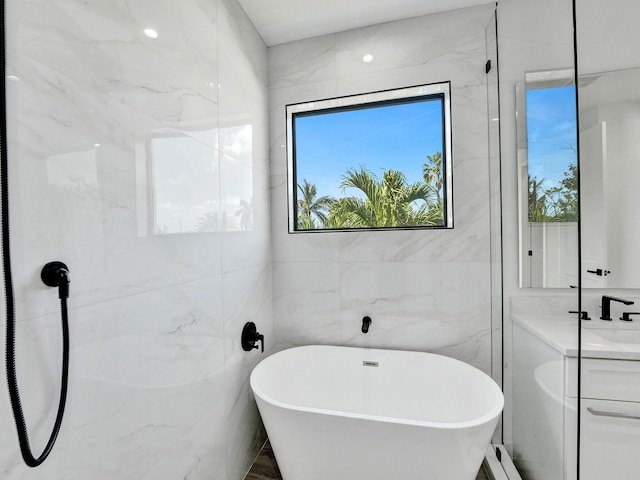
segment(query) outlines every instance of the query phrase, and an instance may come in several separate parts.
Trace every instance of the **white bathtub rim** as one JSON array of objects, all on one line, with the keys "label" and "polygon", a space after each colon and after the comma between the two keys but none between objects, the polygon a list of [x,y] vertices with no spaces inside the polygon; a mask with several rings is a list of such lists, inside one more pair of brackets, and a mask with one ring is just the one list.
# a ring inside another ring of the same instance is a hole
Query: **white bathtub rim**
[{"label": "white bathtub rim", "polygon": [[[460,362],[486,376],[492,381],[488,384],[498,400],[487,413],[474,419],[460,422],[439,422],[419,420],[413,420],[394,417],[389,417],[336,410],[297,405],[280,401],[266,394],[263,390],[256,386],[254,375],[264,361],[272,357],[277,356],[291,350],[303,349],[309,346],[334,346],[334,345],[310,345],[289,348],[276,353],[264,359],[254,367],[250,376],[250,385],[254,394],[268,404],[284,409],[308,413],[366,420],[377,422],[444,429],[458,429],[471,428],[484,425],[494,421],[501,415],[504,407],[504,395],[495,381],[485,373],[470,364],[451,357],[446,357],[455,361]],[[376,349],[335,345],[340,348],[352,348],[364,350],[386,350],[384,349]],[[429,352],[416,352],[445,357],[446,356]]]}]

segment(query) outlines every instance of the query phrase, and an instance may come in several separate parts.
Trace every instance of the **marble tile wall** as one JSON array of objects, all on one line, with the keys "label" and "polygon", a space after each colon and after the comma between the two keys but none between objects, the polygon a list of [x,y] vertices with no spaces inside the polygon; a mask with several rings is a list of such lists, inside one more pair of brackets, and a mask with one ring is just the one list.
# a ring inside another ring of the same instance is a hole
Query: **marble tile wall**
[{"label": "marble tile wall", "polygon": [[[295,345],[315,343],[340,344],[433,351],[456,357],[491,372],[491,242],[486,63],[487,57],[485,31],[495,8],[491,5],[408,19],[282,45],[269,48],[270,137],[274,298],[274,327],[279,349]],[[441,81],[451,81],[454,178],[454,230],[440,230],[287,234],[285,104]],[[360,332],[362,316],[369,315],[374,321],[367,336]],[[374,55],[374,61],[365,65],[361,58],[367,53]]]},{"label": "marble tile wall", "polygon": [[[49,260],[63,260],[71,270],[71,363],[68,405],[59,439],[50,458],[36,470],[23,465],[7,396],[0,396],[0,477],[15,480],[46,479],[242,479],[265,438],[248,385],[248,374],[262,355],[242,352],[239,337],[245,321],[255,321],[271,348],[273,340],[269,203],[267,49],[236,0],[16,1],[6,1],[8,58],[8,144],[14,281],[16,286],[18,375],[33,448],[39,454],[49,433],[58,399],[60,344],[57,293],[41,284],[39,270]],[[146,27],[157,30],[155,40],[142,33]]]}]

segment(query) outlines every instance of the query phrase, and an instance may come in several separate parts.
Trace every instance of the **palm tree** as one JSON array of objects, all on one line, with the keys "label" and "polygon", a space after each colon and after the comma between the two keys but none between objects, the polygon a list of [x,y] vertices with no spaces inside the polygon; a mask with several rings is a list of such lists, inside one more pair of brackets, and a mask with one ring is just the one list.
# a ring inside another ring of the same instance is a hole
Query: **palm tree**
[{"label": "palm tree", "polygon": [[241,199],[239,203],[241,207],[236,211],[235,215],[240,218],[240,228],[242,231],[251,230],[252,228],[253,202],[252,198],[248,200]]},{"label": "palm tree", "polygon": [[428,162],[423,165],[423,176],[425,183],[434,186],[439,201],[441,197],[440,193],[443,187],[442,162],[442,152],[438,152],[433,155],[427,155]]},{"label": "palm tree", "polygon": [[369,228],[414,226],[428,226],[441,225],[443,221],[442,208],[434,187],[426,183],[419,182],[409,185],[403,173],[392,169],[384,172],[382,180],[378,180],[374,174],[360,166],[359,170],[349,169],[342,178],[341,187],[345,190],[350,187],[359,191],[361,195],[340,198],[332,204],[329,217],[326,224],[329,228]]},{"label": "palm tree", "polygon": [[559,184],[549,189],[545,192],[545,196],[548,200],[549,218],[545,221],[568,222],[574,222],[578,221],[578,193],[577,170],[577,164],[573,163],[568,166],[568,170],[563,172],[564,178],[560,180]]},{"label": "palm tree", "polygon": [[218,212],[214,211],[210,211],[199,217],[196,227],[196,232],[213,232],[221,230],[220,225],[220,220]]},{"label": "palm tree", "polygon": [[529,176],[528,181],[528,218],[529,222],[544,222],[548,221],[547,191],[544,188],[544,179],[538,180],[537,177],[533,177]]},{"label": "palm tree", "polygon": [[324,196],[317,198],[317,189],[315,184],[309,184],[305,178],[302,185],[297,185],[302,197],[297,200],[298,207],[297,212],[297,218],[298,228],[304,230],[322,228],[327,219],[331,204],[335,201],[331,196]]}]

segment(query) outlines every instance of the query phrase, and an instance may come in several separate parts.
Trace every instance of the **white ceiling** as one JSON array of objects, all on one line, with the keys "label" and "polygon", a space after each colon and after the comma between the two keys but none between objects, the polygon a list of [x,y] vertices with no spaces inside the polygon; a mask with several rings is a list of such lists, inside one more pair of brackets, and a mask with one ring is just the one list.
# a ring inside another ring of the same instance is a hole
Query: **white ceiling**
[{"label": "white ceiling", "polygon": [[265,42],[269,46],[288,42],[406,18],[483,4],[493,3],[497,0],[238,0],[241,4]]}]

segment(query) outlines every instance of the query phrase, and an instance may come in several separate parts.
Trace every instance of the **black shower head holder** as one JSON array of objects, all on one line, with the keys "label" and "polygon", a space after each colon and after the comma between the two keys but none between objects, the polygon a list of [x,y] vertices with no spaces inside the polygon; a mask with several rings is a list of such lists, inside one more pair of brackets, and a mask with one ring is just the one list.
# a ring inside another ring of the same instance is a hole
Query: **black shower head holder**
[{"label": "black shower head holder", "polygon": [[68,267],[63,262],[57,261],[46,263],[42,269],[41,274],[41,278],[44,284],[51,287],[59,287],[59,295],[61,299],[69,297],[69,289],[70,279]]}]

